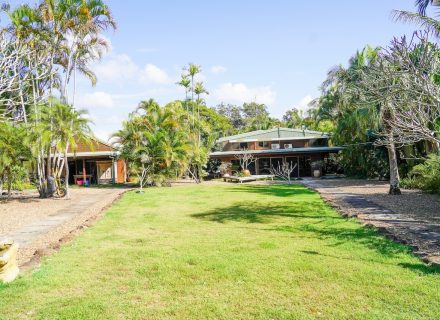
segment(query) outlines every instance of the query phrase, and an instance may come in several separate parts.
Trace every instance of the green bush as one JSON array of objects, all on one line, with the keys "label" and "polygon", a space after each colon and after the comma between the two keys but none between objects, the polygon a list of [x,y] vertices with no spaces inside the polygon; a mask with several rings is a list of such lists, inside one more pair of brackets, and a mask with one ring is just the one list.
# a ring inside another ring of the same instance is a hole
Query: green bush
[{"label": "green bush", "polygon": [[24,168],[20,166],[14,166],[12,169],[11,175],[12,185],[12,190],[16,190],[20,191],[31,188],[29,181],[28,173],[25,168]]},{"label": "green bush", "polygon": [[411,189],[414,188],[420,189],[431,193],[435,193],[440,194],[440,156],[432,154],[428,158],[423,164],[416,165],[409,173],[407,178],[403,179],[401,183],[402,187]]}]

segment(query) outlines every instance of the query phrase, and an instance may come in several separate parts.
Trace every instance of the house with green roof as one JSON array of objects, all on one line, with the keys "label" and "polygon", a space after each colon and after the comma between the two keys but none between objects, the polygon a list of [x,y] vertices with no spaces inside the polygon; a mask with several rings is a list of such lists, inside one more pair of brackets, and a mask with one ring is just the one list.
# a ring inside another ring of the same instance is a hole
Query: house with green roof
[{"label": "house with green roof", "polygon": [[240,155],[246,153],[251,154],[255,160],[248,168],[253,175],[260,175],[269,174],[272,167],[276,167],[282,163],[286,162],[296,164],[295,170],[292,174],[293,177],[312,176],[312,163],[318,161],[325,161],[331,153],[337,153],[342,149],[341,147],[329,146],[329,136],[327,133],[307,130],[286,128],[275,128],[267,130],[260,130],[221,138],[217,140],[218,150],[210,154],[210,158],[232,163],[232,170],[237,172],[240,168],[238,159]]}]

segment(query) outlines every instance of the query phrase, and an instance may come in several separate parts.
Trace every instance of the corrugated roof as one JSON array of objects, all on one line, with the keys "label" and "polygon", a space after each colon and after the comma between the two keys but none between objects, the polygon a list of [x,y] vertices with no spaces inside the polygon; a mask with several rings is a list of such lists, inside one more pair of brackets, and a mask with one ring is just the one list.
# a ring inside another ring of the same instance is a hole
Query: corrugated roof
[{"label": "corrugated roof", "polygon": [[217,140],[217,143],[232,141],[236,142],[240,142],[246,140],[258,140],[256,141],[271,140],[277,138],[295,138],[297,139],[302,137],[306,139],[311,138],[326,138],[328,137],[327,133],[315,131],[297,129],[287,128],[273,128],[275,129],[263,130],[259,130],[241,134],[230,136],[224,137]]},{"label": "corrugated roof", "polygon": [[322,152],[336,152],[340,151],[344,149],[343,147],[309,147],[307,148],[298,148],[280,149],[258,150],[248,150],[226,151],[222,151],[214,152],[210,153],[210,156],[230,156],[242,154],[276,154],[289,153]]}]

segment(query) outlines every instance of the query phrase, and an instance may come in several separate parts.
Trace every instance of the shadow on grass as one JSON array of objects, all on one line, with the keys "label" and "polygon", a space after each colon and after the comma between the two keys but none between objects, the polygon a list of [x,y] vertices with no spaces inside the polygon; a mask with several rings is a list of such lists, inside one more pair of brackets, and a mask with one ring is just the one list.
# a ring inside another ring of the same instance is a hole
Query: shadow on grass
[{"label": "shadow on grass", "polygon": [[418,272],[425,274],[440,274],[440,267],[436,266],[432,266],[426,265],[422,263],[399,263],[398,265],[404,268],[409,269],[413,271]]},{"label": "shadow on grass", "polygon": [[[242,203],[223,208],[219,208],[204,212],[191,215],[193,218],[220,223],[225,223],[229,221],[236,222],[268,224],[267,228],[262,230],[274,232],[288,232],[300,236],[311,236],[316,239],[325,240],[324,245],[332,247],[342,246],[348,244],[357,244],[373,250],[385,256],[390,257],[403,253],[410,253],[409,248],[386,239],[382,236],[374,229],[353,224],[346,224],[347,220],[341,216],[334,216],[329,213],[328,208],[324,202],[318,202],[311,204],[306,202],[290,203],[286,204],[260,205],[250,202],[248,203]],[[287,218],[286,224],[274,226],[269,225],[279,218]]]},{"label": "shadow on grass", "polygon": [[326,213],[327,206],[323,203],[318,202],[313,204],[313,211],[310,210],[310,204],[302,202],[298,203],[294,203],[287,205],[260,205],[250,202],[235,205],[223,208],[218,208],[205,212],[191,215],[192,217],[208,221],[223,223],[230,221],[253,223],[270,223],[274,218],[281,217],[287,218],[316,219],[317,222],[333,220],[339,220],[343,221],[344,217],[335,216],[331,216]]},{"label": "shadow on grass", "polygon": [[245,185],[240,184],[240,188],[231,188],[229,192],[246,193],[255,193],[263,195],[267,195],[281,197],[289,197],[297,195],[312,195],[316,193],[308,189],[301,185],[295,184],[290,185],[286,184],[257,185],[253,184]]},{"label": "shadow on grass", "polygon": [[[421,262],[417,263],[398,263],[397,266],[416,272],[426,274],[440,274],[440,267],[427,265]],[[316,251],[306,250],[301,250],[300,252],[308,255],[317,256],[331,257],[331,258],[347,260],[353,260],[353,258],[344,258],[344,257],[327,254],[321,253]],[[370,259],[358,258],[358,260],[366,261],[370,262],[375,261],[374,259]],[[381,261],[380,263],[385,263]],[[389,263],[391,265],[395,265],[390,263]]]},{"label": "shadow on grass", "polygon": [[378,231],[372,228],[363,226],[356,226],[340,227],[333,225],[320,225],[304,224],[294,228],[287,226],[279,226],[272,229],[273,230],[285,232],[305,232],[314,234],[316,238],[320,239],[333,240],[326,246],[335,247],[351,243],[355,243],[376,251],[385,256],[392,256],[403,253],[410,253],[411,251],[409,247],[399,244],[385,238],[378,233]]}]

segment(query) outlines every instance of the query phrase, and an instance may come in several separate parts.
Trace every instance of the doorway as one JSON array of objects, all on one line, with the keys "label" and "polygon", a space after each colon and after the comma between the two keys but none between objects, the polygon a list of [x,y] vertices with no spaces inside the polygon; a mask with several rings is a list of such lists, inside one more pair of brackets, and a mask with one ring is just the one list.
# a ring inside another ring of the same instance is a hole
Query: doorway
[{"label": "doorway", "polygon": [[97,168],[97,183],[100,184],[105,184],[112,183],[113,181],[113,171],[112,162],[110,161],[98,161],[96,162]]}]

